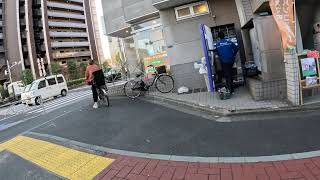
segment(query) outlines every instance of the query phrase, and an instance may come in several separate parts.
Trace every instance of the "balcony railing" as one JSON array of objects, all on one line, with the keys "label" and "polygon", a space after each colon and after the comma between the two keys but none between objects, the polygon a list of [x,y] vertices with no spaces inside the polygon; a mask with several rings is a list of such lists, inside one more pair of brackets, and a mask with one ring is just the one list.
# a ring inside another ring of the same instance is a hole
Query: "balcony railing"
[{"label": "balcony railing", "polygon": [[58,12],[48,11],[48,16],[53,17],[67,18],[76,19],[83,19],[84,21],[85,17],[86,16],[79,14],[70,13]]},{"label": "balcony railing", "polygon": [[52,42],[51,44],[52,48],[68,47],[86,47],[90,45],[88,41],[84,41],[86,42]]},{"label": "balcony railing", "polygon": [[82,52],[73,52],[57,53],[53,53],[53,58],[57,59],[58,58],[67,58],[76,57],[80,57],[91,56],[91,52],[89,51],[84,51]]},{"label": "balcony railing", "polygon": [[83,0],[69,0],[73,2],[83,3]]},{"label": "balcony railing", "polygon": [[73,5],[65,3],[52,2],[48,2],[47,5],[48,7],[52,7],[66,9],[75,10],[82,11],[85,9],[81,6]]},{"label": "balcony railing", "polygon": [[78,28],[85,28],[87,27],[86,24],[82,23],[76,23],[62,22],[58,22],[50,21],[48,22],[49,26],[54,27],[63,27]]},{"label": "balcony railing", "polygon": [[88,34],[85,32],[60,32],[50,31],[50,33],[49,33],[51,37],[88,37]]}]

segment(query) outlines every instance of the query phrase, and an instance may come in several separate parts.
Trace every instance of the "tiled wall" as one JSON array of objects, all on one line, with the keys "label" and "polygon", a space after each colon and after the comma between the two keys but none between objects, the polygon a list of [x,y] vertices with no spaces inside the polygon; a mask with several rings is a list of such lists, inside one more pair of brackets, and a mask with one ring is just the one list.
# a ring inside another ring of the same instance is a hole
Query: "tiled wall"
[{"label": "tiled wall", "polygon": [[297,55],[295,53],[291,54],[290,53],[286,53],[285,56],[285,66],[286,70],[287,86],[287,95],[289,102],[290,102],[294,105],[300,105],[300,98],[299,71]]},{"label": "tiled wall", "polygon": [[247,80],[247,84],[249,88],[251,94],[255,100],[265,100],[278,99],[283,100],[285,99],[287,95],[286,88],[286,79],[275,80],[269,81],[263,81],[256,79],[252,78],[248,78]]},{"label": "tiled wall", "polygon": [[190,88],[190,90],[197,89],[201,89],[206,88],[206,85],[204,76],[199,74],[199,71],[194,69],[194,63],[192,62],[193,63],[189,63],[171,66],[171,70],[173,77],[175,81],[175,89],[177,89],[183,86]]}]

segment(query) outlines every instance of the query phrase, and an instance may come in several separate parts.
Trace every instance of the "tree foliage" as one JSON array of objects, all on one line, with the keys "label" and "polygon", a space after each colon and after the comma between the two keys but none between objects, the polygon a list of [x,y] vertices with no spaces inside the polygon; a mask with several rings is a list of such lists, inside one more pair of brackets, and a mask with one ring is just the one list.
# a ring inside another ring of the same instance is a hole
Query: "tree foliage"
[{"label": "tree foliage", "polygon": [[78,72],[77,66],[77,62],[74,60],[68,60],[67,63],[68,71],[69,75],[69,79],[72,80],[78,79],[79,74],[78,74],[77,70]]},{"label": "tree foliage", "polygon": [[54,63],[51,63],[51,70],[53,75],[61,74],[62,71],[61,70],[60,64],[56,62],[52,62]]},{"label": "tree foliage", "polygon": [[22,80],[25,85],[31,84],[32,83],[34,79],[33,78],[32,71],[29,69],[27,69],[23,71],[23,76]]}]

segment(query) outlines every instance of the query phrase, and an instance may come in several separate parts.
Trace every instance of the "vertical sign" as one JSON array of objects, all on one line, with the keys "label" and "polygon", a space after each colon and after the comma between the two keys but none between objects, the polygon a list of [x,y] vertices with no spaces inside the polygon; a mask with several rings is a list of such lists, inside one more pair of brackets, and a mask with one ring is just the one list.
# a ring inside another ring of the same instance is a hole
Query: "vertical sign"
[{"label": "vertical sign", "polygon": [[296,46],[296,42],[295,23],[294,4],[294,0],[270,0],[270,6],[274,17],[281,34],[282,39],[283,47],[286,50],[294,49]]},{"label": "vertical sign", "polygon": [[208,42],[208,35],[211,36],[208,34],[207,36],[206,27],[204,24],[200,24],[199,28],[201,37],[202,45],[203,45],[203,49],[206,60],[207,69],[208,73],[208,77],[210,89],[209,90],[210,92],[214,92],[214,85],[212,73],[212,69],[211,58],[209,54],[210,47],[212,47],[208,44],[212,43],[213,45],[213,42]]}]

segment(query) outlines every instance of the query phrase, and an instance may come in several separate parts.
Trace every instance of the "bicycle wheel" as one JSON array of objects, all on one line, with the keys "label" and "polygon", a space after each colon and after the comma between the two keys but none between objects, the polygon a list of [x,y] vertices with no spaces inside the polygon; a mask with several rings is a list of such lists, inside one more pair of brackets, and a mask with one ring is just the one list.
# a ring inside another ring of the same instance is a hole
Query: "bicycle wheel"
[{"label": "bicycle wheel", "polygon": [[141,93],[139,82],[132,80],[131,80],[127,82],[126,83],[124,86],[124,92],[126,96],[133,99],[138,97],[142,94]]},{"label": "bicycle wheel", "polygon": [[160,75],[156,81],[155,84],[156,89],[160,92],[163,93],[167,93],[171,92],[174,88],[174,81],[172,77],[168,75]]},{"label": "bicycle wheel", "polygon": [[110,102],[109,97],[107,94],[108,93],[104,91],[106,90],[101,89],[100,91],[99,89],[99,98],[103,105],[109,107],[110,106]]}]

